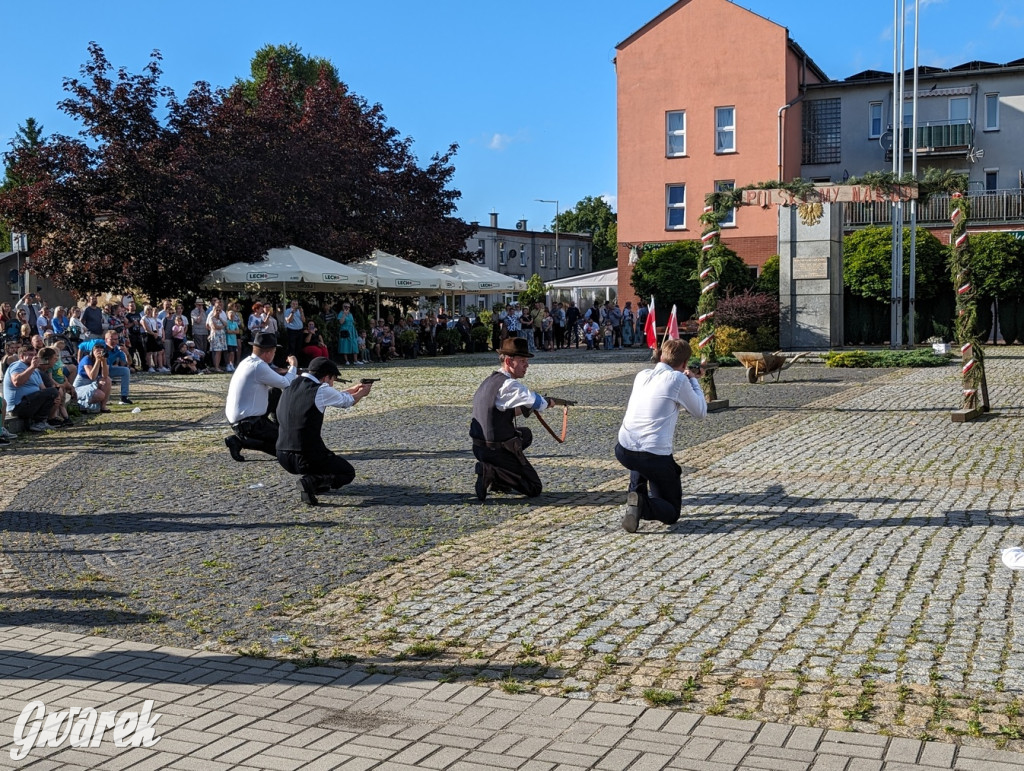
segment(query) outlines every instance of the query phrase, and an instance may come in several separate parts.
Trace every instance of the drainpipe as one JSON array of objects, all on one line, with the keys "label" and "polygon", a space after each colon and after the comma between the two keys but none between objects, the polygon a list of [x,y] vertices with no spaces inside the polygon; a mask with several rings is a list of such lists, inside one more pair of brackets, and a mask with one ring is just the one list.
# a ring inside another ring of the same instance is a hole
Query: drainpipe
[{"label": "drainpipe", "polygon": [[786,110],[805,99],[806,93],[803,93],[792,101],[779,108],[778,113],[778,181],[783,181],[783,161],[784,157],[783,148],[783,115]]}]

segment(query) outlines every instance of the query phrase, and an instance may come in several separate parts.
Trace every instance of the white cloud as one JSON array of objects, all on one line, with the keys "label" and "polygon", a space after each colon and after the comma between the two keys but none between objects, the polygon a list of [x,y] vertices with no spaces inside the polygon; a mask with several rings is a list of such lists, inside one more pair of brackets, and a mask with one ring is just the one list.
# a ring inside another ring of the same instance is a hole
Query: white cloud
[{"label": "white cloud", "polygon": [[488,148],[492,150],[501,151],[505,149],[514,139],[510,135],[499,133],[494,133],[491,137],[488,143]]},{"label": "white cloud", "polygon": [[600,199],[607,203],[610,208],[614,211],[618,210],[617,209],[617,196],[613,194],[605,193],[600,195]]}]

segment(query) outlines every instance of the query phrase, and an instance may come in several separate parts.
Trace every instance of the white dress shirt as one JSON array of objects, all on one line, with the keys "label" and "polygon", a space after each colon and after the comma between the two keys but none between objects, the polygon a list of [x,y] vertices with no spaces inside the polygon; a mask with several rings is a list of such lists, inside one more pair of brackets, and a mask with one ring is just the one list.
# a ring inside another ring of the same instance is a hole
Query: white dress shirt
[{"label": "white dress shirt", "polygon": [[507,379],[502,385],[497,394],[495,401],[495,407],[502,412],[519,407],[525,407],[532,410],[541,411],[547,408],[547,402],[545,398],[534,392],[506,372],[502,370]]},{"label": "white dress shirt", "polygon": [[707,403],[697,380],[660,362],[654,368],[642,371],[636,376],[624,418],[618,434],[618,442],[625,449],[637,452],[646,452],[658,455],[671,455],[674,433],[680,409],[683,408],[694,417],[705,418],[707,410]]},{"label": "white dress shirt", "polygon": [[261,359],[255,355],[251,355],[239,363],[230,380],[225,409],[226,416],[232,425],[246,418],[260,417],[266,414],[268,409],[270,388],[287,388],[297,375],[296,368],[290,368],[287,374],[280,375]]},{"label": "white dress shirt", "polygon": [[[316,393],[315,400],[315,405],[320,412],[324,413],[327,407],[331,406],[343,408],[349,408],[355,404],[355,399],[351,394],[337,390],[326,383],[321,383]],[[319,382],[318,379],[309,373],[304,373],[300,376],[310,379],[314,382]]]}]

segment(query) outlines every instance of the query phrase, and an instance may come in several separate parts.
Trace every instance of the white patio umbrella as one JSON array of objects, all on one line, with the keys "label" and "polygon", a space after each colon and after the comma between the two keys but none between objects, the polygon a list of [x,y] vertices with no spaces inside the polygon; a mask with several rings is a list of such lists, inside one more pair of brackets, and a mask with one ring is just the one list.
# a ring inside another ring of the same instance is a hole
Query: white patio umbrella
[{"label": "white patio umbrella", "polygon": [[367,289],[375,286],[377,279],[350,265],[339,263],[296,246],[292,245],[287,247],[268,250],[263,260],[253,263],[239,262],[211,272],[202,282],[202,287],[218,289],[243,289],[255,286],[273,289],[277,287],[315,291],[341,291],[351,289]]},{"label": "white patio umbrella", "polygon": [[462,282],[462,293],[469,294],[507,292],[521,292],[527,288],[527,283],[515,277],[496,272],[485,267],[461,260],[456,260],[450,265],[437,265],[432,269],[446,274]]},{"label": "white patio umbrella", "polygon": [[377,317],[380,317],[380,294],[382,290],[393,294],[410,295],[441,295],[447,292],[455,292],[462,289],[462,282],[451,276],[411,262],[379,250],[374,250],[370,258],[351,266],[370,275],[376,280],[377,294]]}]

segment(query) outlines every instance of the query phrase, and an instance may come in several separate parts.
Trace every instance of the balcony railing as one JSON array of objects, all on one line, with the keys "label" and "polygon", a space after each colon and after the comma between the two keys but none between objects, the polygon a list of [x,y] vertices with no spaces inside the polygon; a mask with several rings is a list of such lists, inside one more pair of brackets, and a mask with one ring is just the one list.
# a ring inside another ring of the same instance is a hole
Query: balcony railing
[{"label": "balcony railing", "polygon": [[[925,153],[945,152],[964,149],[973,145],[974,135],[973,124],[969,121],[957,120],[959,121],[948,121],[930,122],[917,127],[918,148],[920,152]],[[909,126],[903,129],[904,149],[906,153],[912,152],[912,130]]]},{"label": "balcony railing", "polygon": [[[970,222],[1024,225],[1024,190],[1014,189],[968,193],[971,209]],[[844,207],[844,223],[847,228],[856,228],[872,225],[886,226],[891,220],[891,203],[846,203]],[[918,206],[918,224],[923,225],[949,224],[950,197],[946,195],[933,196],[924,206]],[[909,208],[905,222],[909,223]]]}]

